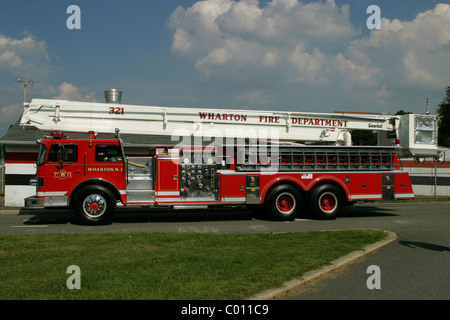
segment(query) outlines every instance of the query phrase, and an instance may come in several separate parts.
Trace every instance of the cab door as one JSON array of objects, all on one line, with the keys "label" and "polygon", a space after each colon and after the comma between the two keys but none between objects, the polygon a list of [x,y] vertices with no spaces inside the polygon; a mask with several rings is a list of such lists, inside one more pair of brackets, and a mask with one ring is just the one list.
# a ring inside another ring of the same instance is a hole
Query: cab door
[{"label": "cab door", "polygon": [[76,144],[69,144],[55,143],[50,146],[46,163],[44,165],[46,191],[52,193],[56,196],[63,196],[67,195],[67,192],[71,190],[83,176],[83,163],[79,155],[79,146]]}]

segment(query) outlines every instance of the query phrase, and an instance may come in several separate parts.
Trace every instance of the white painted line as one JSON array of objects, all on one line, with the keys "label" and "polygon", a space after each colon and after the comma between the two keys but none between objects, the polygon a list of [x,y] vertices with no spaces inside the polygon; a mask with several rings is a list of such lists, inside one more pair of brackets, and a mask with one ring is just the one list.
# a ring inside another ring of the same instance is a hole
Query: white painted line
[{"label": "white painted line", "polygon": [[22,226],[10,226],[13,228],[45,228],[49,226],[47,225],[26,225]]}]

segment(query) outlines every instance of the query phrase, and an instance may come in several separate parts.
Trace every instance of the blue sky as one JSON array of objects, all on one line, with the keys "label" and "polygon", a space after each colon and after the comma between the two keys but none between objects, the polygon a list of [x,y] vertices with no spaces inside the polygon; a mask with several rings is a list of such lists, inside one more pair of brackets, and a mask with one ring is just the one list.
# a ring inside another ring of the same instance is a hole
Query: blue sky
[{"label": "blue sky", "polygon": [[[339,110],[394,113],[401,109],[414,112],[424,112],[426,97],[430,98],[431,111],[443,99],[446,86],[450,85],[450,1],[418,0],[325,0],[321,1],[295,0],[210,0],[206,1],[184,0],[73,0],[1,0],[0,6],[0,136],[20,116],[24,89],[16,82],[19,75],[37,80],[37,86],[29,89],[28,98],[61,98],[75,100],[104,101],[104,90],[115,88],[124,91],[123,103],[131,104],[175,106],[198,108],[224,108],[331,112]],[[81,30],[69,30],[66,25],[68,5],[77,4],[81,10]],[[381,10],[381,30],[368,30],[366,8],[377,4]]]}]

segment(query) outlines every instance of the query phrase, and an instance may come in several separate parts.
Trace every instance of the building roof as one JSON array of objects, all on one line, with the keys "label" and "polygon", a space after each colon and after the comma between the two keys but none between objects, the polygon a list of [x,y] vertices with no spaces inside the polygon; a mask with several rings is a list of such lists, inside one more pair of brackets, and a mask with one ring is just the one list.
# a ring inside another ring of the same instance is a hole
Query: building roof
[{"label": "building roof", "polygon": [[[41,139],[45,136],[50,134],[50,132],[31,128],[26,128],[19,126],[19,119],[8,130],[0,140],[0,144],[7,145],[32,145],[37,144],[37,140]],[[153,136],[139,135],[125,134],[121,136],[125,146],[136,147],[171,145],[175,145],[179,143],[179,141],[172,141],[170,136]],[[89,138],[89,133],[67,133],[66,136],[77,139],[82,138]],[[114,134],[99,134],[97,138],[113,138]]]}]

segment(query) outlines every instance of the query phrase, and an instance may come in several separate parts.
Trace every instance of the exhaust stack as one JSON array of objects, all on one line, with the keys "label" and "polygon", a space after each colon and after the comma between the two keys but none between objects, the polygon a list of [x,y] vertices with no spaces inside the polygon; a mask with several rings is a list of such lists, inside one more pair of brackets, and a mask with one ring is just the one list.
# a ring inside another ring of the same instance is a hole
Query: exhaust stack
[{"label": "exhaust stack", "polygon": [[105,91],[105,97],[106,103],[110,103],[121,104],[122,92],[118,90],[114,89],[109,89],[111,90]]}]

